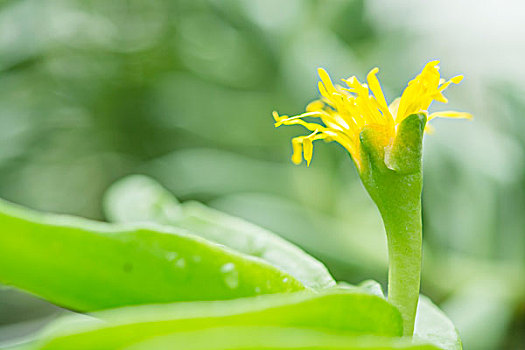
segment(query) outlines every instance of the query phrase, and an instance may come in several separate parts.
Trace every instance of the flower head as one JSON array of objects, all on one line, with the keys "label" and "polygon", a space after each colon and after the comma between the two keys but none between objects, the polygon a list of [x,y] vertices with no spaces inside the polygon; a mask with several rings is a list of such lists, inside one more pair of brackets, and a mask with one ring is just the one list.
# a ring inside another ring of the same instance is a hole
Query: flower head
[{"label": "flower head", "polygon": [[[367,84],[362,83],[354,76],[342,80],[347,86],[334,85],[326,71],[322,67],[318,69],[320,80],[318,85],[321,98],[308,104],[305,113],[291,117],[273,112],[276,127],[283,125],[301,125],[310,131],[310,134],[292,139],[293,150],[292,161],[297,164],[301,163],[303,156],[309,166],[313,152],[313,142],[317,140],[335,141],[342,145],[351,155],[357,167],[361,168],[360,135],[361,131],[366,127],[379,131],[383,138],[382,143],[386,147],[393,144],[397,133],[399,124],[409,116],[418,113],[424,113],[429,121],[436,117],[455,118],[472,118],[471,114],[462,112],[450,111],[444,111],[428,114],[428,109],[433,100],[448,103],[447,99],[442,93],[451,83],[458,84],[464,76],[456,76],[447,81],[441,79],[439,72],[438,61],[431,61],[424,68],[420,74],[410,81],[400,97],[388,105],[376,75],[380,69],[374,68],[367,74]],[[307,117],[320,119],[316,122],[307,121]],[[427,125],[425,131],[429,132],[431,127]]]}]

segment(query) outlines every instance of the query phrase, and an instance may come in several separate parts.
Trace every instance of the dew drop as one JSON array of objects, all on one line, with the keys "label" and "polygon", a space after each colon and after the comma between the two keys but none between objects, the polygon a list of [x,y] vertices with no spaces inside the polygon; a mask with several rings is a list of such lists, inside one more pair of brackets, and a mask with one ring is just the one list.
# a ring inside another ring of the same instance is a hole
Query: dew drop
[{"label": "dew drop", "polygon": [[220,271],[223,275],[224,281],[227,286],[231,289],[236,289],[239,285],[239,277],[238,272],[235,268],[235,265],[232,263],[227,263],[223,265],[222,265],[220,269]]},{"label": "dew drop", "polygon": [[254,290],[256,294],[259,294],[261,292],[261,288],[257,286]]},{"label": "dew drop", "polygon": [[288,280],[288,277],[284,277],[286,278],[283,278],[282,282],[284,283],[288,282],[289,278]]},{"label": "dew drop", "polygon": [[178,253],[174,252],[170,252],[166,254],[166,259],[169,261],[173,261],[178,258]]},{"label": "dew drop", "polygon": [[201,262],[202,258],[200,257],[202,256],[196,255],[192,257],[192,260],[196,263],[197,263]]},{"label": "dew drop", "polygon": [[175,266],[182,269],[183,268],[186,266],[186,262],[184,258],[181,258],[176,261]]}]

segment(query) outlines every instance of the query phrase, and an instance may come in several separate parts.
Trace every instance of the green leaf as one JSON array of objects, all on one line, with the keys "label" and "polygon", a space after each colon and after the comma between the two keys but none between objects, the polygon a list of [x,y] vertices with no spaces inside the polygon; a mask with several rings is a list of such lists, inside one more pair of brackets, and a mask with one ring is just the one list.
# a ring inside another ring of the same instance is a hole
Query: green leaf
[{"label": "green leaf", "polygon": [[372,295],[376,295],[384,299],[386,299],[382,287],[377,281],[371,280],[365,280],[358,285],[358,287]]},{"label": "green leaf", "polygon": [[457,331],[453,324],[443,312],[426,297],[421,295],[419,300],[414,333],[414,338],[426,342],[434,344],[445,350],[460,350],[463,348]]},{"label": "green leaf", "polygon": [[394,349],[417,350],[437,350],[438,348],[432,345],[415,343],[406,338],[362,337],[350,336],[317,330],[287,327],[269,327],[235,326],[233,327],[218,327],[173,333],[165,336],[152,338],[125,348],[127,350],[173,349],[196,350],[288,350],[292,349],[311,350],[390,350]]},{"label": "green leaf", "polygon": [[0,282],[23,289],[62,306],[76,310],[85,311],[136,304],[193,300],[207,300],[230,299],[261,294],[297,291],[305,288],[298,280],[262,260],[241,254],[178,229],[149,225],[113,225],[64,216],[40,214],[0,201]]},{"label": "green leaf", "polygon": [[186,332],[214,327],[235,326],[260,326],[297,327],[348,335],[371,335],[385,337],[399,337],[402,333],[402,320],[398,310],[382,298],[368,294],[355,288],[351,290],[333,289],[326,290],[322,293],[303,292],[261,296],[227,301],[193,302],[159,305],[147,305],[110,310],[95,313],[91,315],[103,321],[82,319],[78,322],[63,320],[60,325],[68,324],[73,325],[66,328],[60,326],[58,331],[48,333],[39,344],[39,349],[77,349],[120,348],[149,338],[167,335],[176,332]]},{"label": "green leaf", "polygon": [[405,118],[399,125],[394,142],[390,151],[385,153],[385,162],[390,169],[394,170],[398,173],[407,174],[413,173],[421,171],[422,161],[422,151],[424,130],[427,121],[427,117],[425,113],[412,114]]},{"label": "green leaf", "polygon": [[309,288],[325,288],[335,285],[335,282],[323,264],[292,244],[278,236],[258,226],[243,220],[212,209],[197,202],[179,204],[174,196],[152,179],[144,176],[135,175],[124,179],[112,186],[105,197],[105,211],[110,220],[120,222],[130,222],[145,221],[171,225],[188,229],[196,234],[239,251],[265,260],[273,265],[294,276]]},{"label": "green leaf", "polygon": [[[259,225],[269,228],[272,232],[276,232],[290,241],[304,247],[330,265],[334,272],[342,276],[350,274],[368,276],[378,278],[383,278],[388,265],[386,241],[382,224],[377,218],[377,212],[372,201],[366,198],[360,186],[352,191],[352,197],[364,196],[363,201],[356,204],[344,212],[344,219],[326,215],[313,208],[306,208],[295,202],[275,196],[253,193],[244,193],[221,197],[210,202],[211,206]],[[320,232],[326,232],[321,239]]]}]

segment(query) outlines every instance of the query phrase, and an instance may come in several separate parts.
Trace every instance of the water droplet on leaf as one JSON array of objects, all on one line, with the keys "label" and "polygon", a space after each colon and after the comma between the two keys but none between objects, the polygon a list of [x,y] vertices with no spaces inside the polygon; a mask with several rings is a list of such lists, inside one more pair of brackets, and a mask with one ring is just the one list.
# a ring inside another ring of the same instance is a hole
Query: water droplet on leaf
[{"label": "water droplet on leaf", "polygon": [[239,284],[239,277],[238,272],[235,268],[235,265],[232,263],[226,263],[221,267],[220,271],[223,275],[224,281],[227,286],[232,289],[238,288]]},{"label": "water droplet on leaf", "polygon": [[174,252],[170,252],[166,254],[166,259],[169,261],[173,261],[178,257],[178,253]]},{"label": "water droplet on leaf", "polygon": [[186,262],[184,258],[181,258],[176,261],[175,266],[179,268],[184,268],[186,266]]}]

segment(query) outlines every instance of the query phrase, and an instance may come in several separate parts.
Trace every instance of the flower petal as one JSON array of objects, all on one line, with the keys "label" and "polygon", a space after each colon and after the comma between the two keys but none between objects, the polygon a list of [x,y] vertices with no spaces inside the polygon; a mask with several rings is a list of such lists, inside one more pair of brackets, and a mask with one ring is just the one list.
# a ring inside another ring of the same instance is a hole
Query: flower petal
[{"label": "flower petal", "polygon": [[468,119],[471,120],[473,117],[473,115],[469,113],[464,112],[450,111],[439,111],[441,112],[436,112],[429,115],[428,118],[429,121],[433,119],[438,117],[443,118],[464,119]]},{"label": "flower petal", "polygon": [[380,106],[385,109],[388,109],[387,103],[376,75],[379,71],[380,70],[376,67],[369,72],[367,76],[367,80],[370,90],[371,90]]}]

